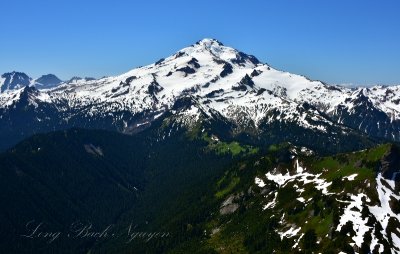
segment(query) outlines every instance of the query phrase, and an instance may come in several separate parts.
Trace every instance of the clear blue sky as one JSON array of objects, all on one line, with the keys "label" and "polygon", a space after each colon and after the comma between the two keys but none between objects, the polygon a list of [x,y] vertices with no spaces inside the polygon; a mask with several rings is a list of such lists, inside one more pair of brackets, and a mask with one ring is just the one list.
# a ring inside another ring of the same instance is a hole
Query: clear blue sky
[{"label": "clear blue sky", "polygon": [[152,0],[140,1],[45,0],[37,1],[29,1],[13,0],[0,3],[0,73],[16,70],[25,72],[34,77],[49,73],[53,73],[65,80],[75,75],[100,77],[119,74],[141,65],[149,64],[205,37],[215,38],[227,45],[253,55],[277,68],[332,83],[376,84],[400,84],[400,0],[337,0],[333,1],[311,0],[248,0],[156,1]]}]

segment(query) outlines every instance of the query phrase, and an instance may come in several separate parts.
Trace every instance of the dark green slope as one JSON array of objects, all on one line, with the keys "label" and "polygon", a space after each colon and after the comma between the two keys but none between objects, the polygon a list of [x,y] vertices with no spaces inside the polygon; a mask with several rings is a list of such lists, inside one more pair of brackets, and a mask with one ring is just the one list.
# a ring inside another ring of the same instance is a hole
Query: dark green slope
[{"label": "dark green slope", "polygon": [[[30,241],[19,236],[28,231],[24,227],[27,222],[34,220],[36,224],[43,222],[46,230],[58,230],[66,232],[74,221],[89,222],[99,226],[112,223],[125,211],[132,208],[137,199],[137,191],[133,188],[142,189],[144,185],[144,173],[141,169],[146,166],[144,158],[145,154],[141,140],[109,132],[96,131],[72,130],[35,136],[23,142],[8,152],[0,155],[0,179],[2,235],[2,239],[9,237],[16,243],[41,245],[41,241]],[[10,247],[16,247],[16,244],[8,244],[2,241],[2,246]],[[43,246],[50,249],[53,245]]]},{"label": "dark green slope", "polygon": [[[20,236],[32,231],[34,226],[42,222],[44,223],[40,229],[53,231],[70,232],[72,223],[92,224],[98,230],[113,224],[115,233],[125,232],[132,221],[144,230],[155,230],[171,221],[175,215],[191,206],[196,210],[197,203],[208,189],[206,183],[211,182],[221,174],[222,170],[232,159],[232,153],[215,153],[207,147],[208,143],[203,140],[189,139],[184,135],[179,135],[159,141],[151,130],[140,135],[130,136],[104,131],[73,129],[71,130],[37,135],[22,142],[12,149],[0,155],[0,220],[2,224],[1,231],[0,249],[19,253],[37,249],[50,252],[54,250],[68,253],[85,252],[102,241],[94,241],[89,237],[82,239],[58,239],[51,244],[45,244],[46,241],[26,239]],[[27,229],[25,224],[32,220],[36,220]]]}]

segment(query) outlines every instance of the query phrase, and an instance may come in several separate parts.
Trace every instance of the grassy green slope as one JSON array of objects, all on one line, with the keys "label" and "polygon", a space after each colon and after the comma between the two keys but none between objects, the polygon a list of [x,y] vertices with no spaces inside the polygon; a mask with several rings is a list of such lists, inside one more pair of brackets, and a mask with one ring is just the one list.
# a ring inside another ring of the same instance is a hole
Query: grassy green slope
[{"label": "grassy green slope", "polygon": [[[341,251],[348,253],[354,253],[354,249],[351,245],[352,238],[355,234],[350,225],[344,226],[340,232],[335,230],[338,224],[349,194],[366,193],[371,200],[370,204],[379,204],[377,195],[375,178],[383,157],[391,150],[393,145],[387,144],[363,151],[326,157],[305,156],[301,155],[297,156],[309,173],[317,175],[330,184],[327,189],[332,195],[324,195],[312,184],[305,184],[295,181],[289,182],[282,187],[264,177],[267,172],[276,172],[296,174],[293,170],[295,162],[287,154],[287,147],[271,147],[270,151],[262,156],[256,156],[238,162],[226,171],[223,177],[214,184],[214,199],[218,201],[216,206],[209,212],[210,216],[201,226],[205,233],[204,237],[191,241],[170,253],[184,253],[188,251],[195,251],[199,244],[205,250],[217,253],[309,253],[317,251],[323,253],[337,253]],[[227,214],[221,214],[221,208],[225,201],[232,197],[238,207],[234,212]],[[287,232],[292,227],[300,230],[292,237],[281,237],[279,233]],[[266,183],[262,189],[254,183],[256,175]],[[383,237],[380,241],[385,252],[392,248],[388,242],[382,241]],[[360,253],[367,251],[370,240],[366,239]],[[266,205],[274,199],[276,193],[275,205],[264,209]],[[349,180],[345,178],[354,175],[354,180]],[[299,197],[304,198],[307,202],[298,201]],[[301,187],[302,193],[297,192]]]}]

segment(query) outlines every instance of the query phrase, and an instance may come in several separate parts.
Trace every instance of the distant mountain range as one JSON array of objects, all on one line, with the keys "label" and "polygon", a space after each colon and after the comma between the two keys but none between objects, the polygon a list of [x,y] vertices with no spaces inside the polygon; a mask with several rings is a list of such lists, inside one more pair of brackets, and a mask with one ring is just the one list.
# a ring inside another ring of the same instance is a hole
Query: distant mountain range
[{"label": "distant mountain range", "polygon": [[27,86],[33,86],[40,90],[43,89],[47,89],[54,88],[60,85],[65,84],[76,84],[80,82],[84,82],[88,81],[95,80],[94,78],[84,77],[86,78],[74,77],[67,81],[63,81],[53,74],[49,74],[43,75],[37,79],[33,79],[23,72],[19,72],[13,71],[14,72],[5,73],[1,75],[0,82],[0,92],[4,93],[23,88]]}]

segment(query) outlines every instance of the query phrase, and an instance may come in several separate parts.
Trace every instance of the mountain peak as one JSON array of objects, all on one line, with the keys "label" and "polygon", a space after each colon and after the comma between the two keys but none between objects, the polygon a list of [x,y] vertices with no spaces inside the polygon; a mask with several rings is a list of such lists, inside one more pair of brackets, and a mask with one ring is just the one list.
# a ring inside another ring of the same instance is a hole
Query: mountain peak
[{"label": "mountain peak", "polygon": [[14,71],[10,72],[8,72],[1,75],[2,78],[12,77],[16,76],[18,78],[24,78],[28,77],[29,79],[28,75],[22,72]]},{"label": "mountain peak", "polygon": [[195,43],[198,45],[209,47],[212,46],[224,46],[221,42],[215,39],[211,38],[205,38]]},{"label": "mountain peak", "polygon": [[41,88],[51,88],[56,86],[62,82],[56,75],[52,74],[46,74],[48,75],[43,75],[39,78],[35,80],[38,84],[39,82],[38,86]]},{"label": "mountain peak", "polygon": [[184,53],[187,55],[197,58],[198,54],[203,55],[205,54],[211,56],[213,59],[220,60],[231,63],[231,64],[243,66],[247,64],[251,65],[253,67],[261,63],[255,56],[249,55],[229,46],[226,46],[218,40],[210,38],[206,38],[197,42],[193,45],[178,52],[178,55]]},{"label": "mountain peak", "polygon": [[24,87],[30,84],[32,80],[28,75],[22,72],[12,71],[14,72],[5,73],[1,75],[0,82],[0,91],[1,93],[7,90],[11,90],[16,89],[23,87]]}]

